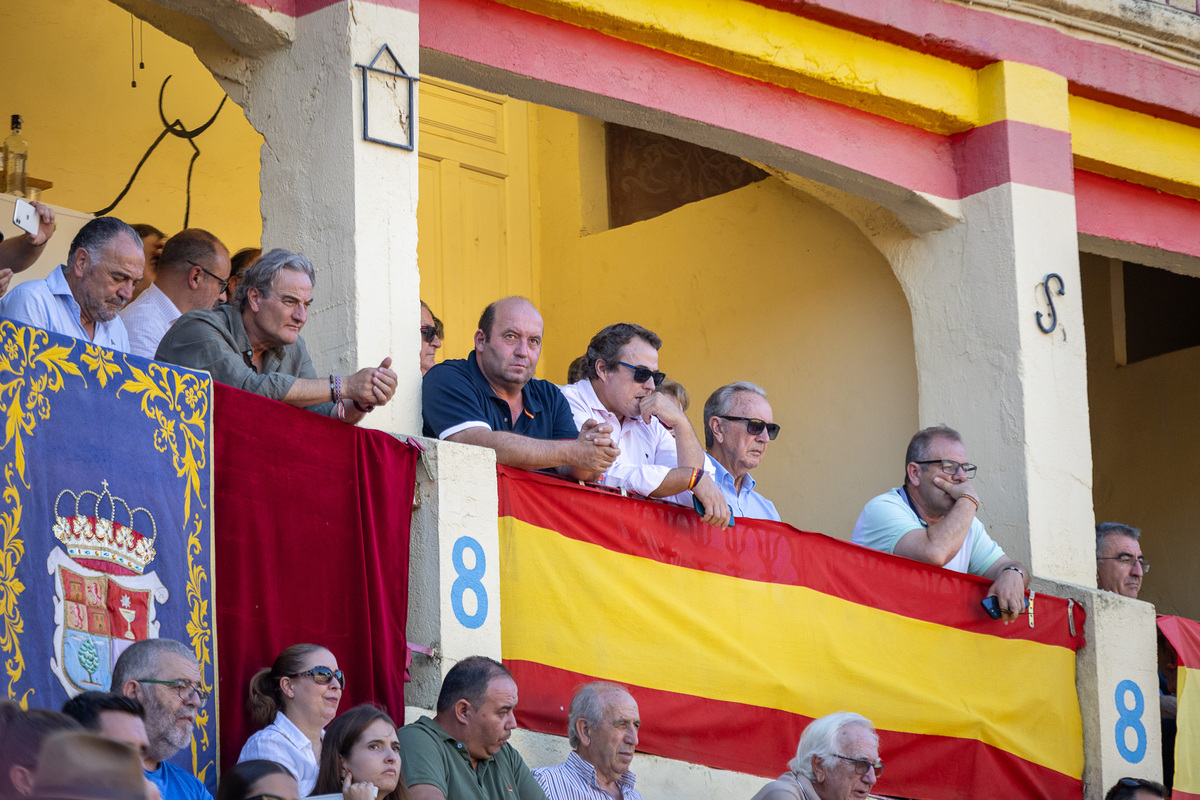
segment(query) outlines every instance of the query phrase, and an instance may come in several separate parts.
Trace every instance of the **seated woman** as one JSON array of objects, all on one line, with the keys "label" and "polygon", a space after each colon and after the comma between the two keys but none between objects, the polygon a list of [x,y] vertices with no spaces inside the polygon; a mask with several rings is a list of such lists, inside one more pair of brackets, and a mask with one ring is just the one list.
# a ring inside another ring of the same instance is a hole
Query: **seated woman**
[{"label": "seated woman", "polygon": [[256,724],[264,727],[251,736],[241,751],[239,762],[257,759],[274,761],[286,767],[297,779],[301,797],[309,796],[316,782],[322,745],[322,730],[336,715],[345,680],[333,654],[325,648],[311,644],[295,644],[282,651],[271,667],[260,670],[251,680],[247,706]]},{"label": "seated woman", "polygon": [[315,794],[321,795],[341,793],[346,800],[407,800],[411,797],[403,776],[396,725],[384,709],[365,703],[349,710],[331,723],[326,732]]},{"label": "seated woman", "polygon": [[300,800],[299,788],[295,777],[284,767],[276,762],[260,759],[255,759],[240,762],[225,772],[219,783],[216,800],[265,800],[265,798],[276,798],[280,800]]}]

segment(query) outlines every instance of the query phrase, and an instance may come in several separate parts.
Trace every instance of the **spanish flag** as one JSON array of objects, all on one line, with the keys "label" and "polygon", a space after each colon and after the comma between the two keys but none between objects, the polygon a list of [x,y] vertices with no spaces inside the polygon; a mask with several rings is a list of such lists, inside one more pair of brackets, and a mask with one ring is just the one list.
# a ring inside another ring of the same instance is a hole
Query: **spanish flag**
[{"label": "spanish flag", "polygon": [[1200,623],[1180,617],[1162,616],[1158,618],[1158,627],[1175,651],[1177,658],[1177,704],[1174,778],[1172,796],[1176,800],[1200,800]]},{"label": "spanish flag", "polygon": [[768,521],[740,519],[726,531],[703,525],[693,510],[500,467],[499,484],[502,655],[519,686],[518,723],[531,730],[566,735],[566,708],[576,687],[593,679],[626,684],[639,704],[643,722],[639,750],[661,756],[770,778],[784,772],[804,727],[813,719],[842,709],[862,713],[878,727],[887,771],[875,791],[926,800],[1082,797],[1083,741],[1075,678],[1076,650],[1083,645],[1083,610],[1060,598],[1037,594],[1031,615],[1007,626],[990,619],[980,606],[989,582]]}]

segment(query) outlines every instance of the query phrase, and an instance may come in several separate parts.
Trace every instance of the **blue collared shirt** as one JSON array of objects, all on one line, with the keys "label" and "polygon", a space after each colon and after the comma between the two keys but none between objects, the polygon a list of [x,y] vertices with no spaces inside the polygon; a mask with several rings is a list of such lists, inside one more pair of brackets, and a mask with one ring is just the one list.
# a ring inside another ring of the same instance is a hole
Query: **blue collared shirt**
[{"label": "blue collared shirt", "polygon": [[548,381],[534,378],[528,381],[522,389],[524,411],[513,425],[509,403],[498,397],[477,365],[475,352],[471,352],[467,359],[445,361],[436,365],[424,376],[422,388],[422,410],[424,421],[424,435],[431,438],[445,439],[455,433],[474,427],[514,433],[535,439],[556,440],[576,439],[578,434],[569,405],[557,386]]},{"label": "blue collared shirt", "polygon": [[127,331],[119,315],[107,322],[96,321],[94,337],[88,335],[81,322],[81,308],[73,295],[64,273],[65,266],[61,266],[43,280],[26,281],[12,288],[0,301],[0,314],[18,322],[69,336],[125,353],[131,352]]},{"label": "blue collared shirt", "polygon": [[710,455],[706,453],[706,469],[712,475],[736,518],[753,518],[780,521],[780,516],[773,503],[754,490],[756,482],[749,472],[744,475],[740,492],[737,490],[734,479],[730,472]]},{"label": "blue collared shirt", "polygon": [[[545,792],[549,800],[612,800],[612,797],[601,789],[596,778],[596,768],[572,750],[565,762],[553,766],[540,768],[533,770],[534,777]],[[642,800],[641,794],[634,786],[637,777],[631,771],[627,771],[616,781],[624,800]]]}]

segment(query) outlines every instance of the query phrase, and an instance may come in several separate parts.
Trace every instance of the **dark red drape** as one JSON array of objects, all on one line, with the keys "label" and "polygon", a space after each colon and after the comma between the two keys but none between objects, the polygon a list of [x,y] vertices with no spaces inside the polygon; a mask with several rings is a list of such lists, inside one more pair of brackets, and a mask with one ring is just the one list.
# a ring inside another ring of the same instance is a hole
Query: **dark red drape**
[{"label": "dark red drape", "polygon": [[215,588],[221,769],[232,766],[252,729],[244,707],[250,677],[290,643],[311,642],[330,648],[348,677],[340,711],[369,700],[383,704],[398,722],[403,723],[409,538],[417,449],[385,433],[361,429],[216,383],[214,407]]}]

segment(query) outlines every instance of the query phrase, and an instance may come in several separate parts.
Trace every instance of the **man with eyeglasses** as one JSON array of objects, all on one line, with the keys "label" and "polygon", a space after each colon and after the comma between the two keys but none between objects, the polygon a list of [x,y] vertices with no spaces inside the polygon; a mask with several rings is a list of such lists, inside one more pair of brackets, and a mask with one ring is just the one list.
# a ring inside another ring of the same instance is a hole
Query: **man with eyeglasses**
[{"label": "man with eyeglasses", "polygon": [[225,300],[231,269],[230,255],[227,249],[213,234],[199,228],[190,228],[173,235],[163,247],[154,281],[120,313],[129,335],[131,353],[148,358],[154,358],[159,343],[175,321],[188,311],[208,309]]},{"label": "man with eyeglasses", "polygon": [[536,308],[525,297],[507,297],[490,304],[481,315],[474,337],[474,349],[466,359],[445,360],[426,373],[422,385],[424,436],[492,448],[498,464],[530,470],[554,469],[577,480],[594,481],[610,467],[619,452],[612,438],[611,426],[590,421],[577,429],[567,402],[556,384],[534,377],[542,346],[543,320]]},{"label": "man with eyeglasses", "polygon": [[751,800],[860,800],[869,796],[872,788],[884,770],[884,765],[879,757],[879,737],[872,722],[857,713],[840,711],[815,720],[806,727],[798,743],[796,755],[788,764],[790,771],[763,787]]},{"label": "man with eyeglasses", "polygon": [[977,467],[967,462],[964,445],[958,432],[944,425],[920,430],[910,441],[906,454],[906,471],[904,485],[872,499],[866,504],[855,525],[851,540],[858,544],[921,561],[955,571],[982,576],[994,581],[987,595],[997,597],[1003,621],[1008,624],[1024,611],[1028,578],[1022,566],[1006,555],[990,537],[976,515],[981,503],[972,481]]},{"label": "man with eyeglasses", "polygon": [[437,318],[423,299],[420,303],[420,326],[421,344],[419,360],[422,377],[434,366],[435,362],[436,351],[443,346],[444,331],[442,321]]},{"label": "man with eyeglasses", "polygon": [[709,397],[704,406],[705,442],[707,454],[704,470],[716,483],[735,518],[753,518],[780,521],[780,516],[774,504],[755,490],[756,481],[749,473],[759,466],[769,443],[776,439],[781,426],[773,422],[773,414],[764,389],[750,382],[740,381],[721,387]]},{"label": "man with eyeglasses", "polygon": [[611,425],[620,453],[599,480],[604,485],[623,488],[646,497],[664,498],[692,506],[692,492],[705,510],[704,522],[727,528],[730,510],[712,475],[705,472],[705,455],[685,413],[670,397],[654,391],[666,376],[658,370],[658,352],[662,344],[660,337],[640,325],[619,322],[603,329],[591,339],[584,358],[582,379],[561,389],[579,428],[593,420]]},{"label": "man with eyeglasses", "polygon": [[145,711],[144,723],[148,746],[143,760],[147,778],[158,787],[164,800],[213,800],[205,785],[192,774],[168,760],[191,743],[197,713],[206,705],[210,693],[204,688],[200,667],[190,647],[175,640],[159,638],[135,642],[122,652],[112,670],[112,690],[140,702]]},{"label": "man with eyeglasses", "polygon": [[1136,599],[1140,591],[1144,574],[1148,572],[1149,564],[1143,557],[1139,542],[1141,532],[1138,528],[1118,523],[1101,523],[1096,526],[1097,585],[1099,589]]}]

